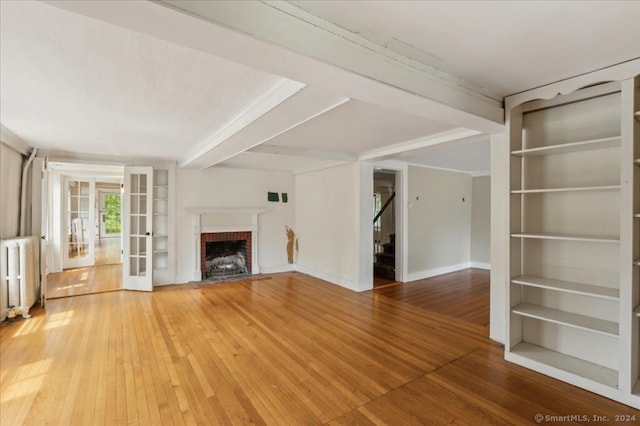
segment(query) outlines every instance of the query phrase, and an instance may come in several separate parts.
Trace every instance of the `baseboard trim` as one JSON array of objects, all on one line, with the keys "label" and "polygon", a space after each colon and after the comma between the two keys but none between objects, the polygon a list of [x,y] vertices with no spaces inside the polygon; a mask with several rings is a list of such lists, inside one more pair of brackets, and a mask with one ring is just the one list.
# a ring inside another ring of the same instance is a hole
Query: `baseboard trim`
[{"label": "baseboard trim", "polygon": [[295,268],[296,272],[297,271],[311,276],[331,283],[348,289],[354,291],[358,291],[356,283],[351,280],[346,279],[321,271],[302,265],[296,263]]},{"label": "baseboard trim", "polygon": [[292,264],[281,264],[283,265],[265,266],[260,265],[260,273],[265,274],[291,272],[296,270],[296,265]]},{"label": "baseboard trim", "polygon": [[456,264],[442,267],[434,268],[416,272],[408,273],[406,277],[406,282],[409,282],[429,278],[435,276],[466,269],[471,267],[471,262],[466,262],[464,263]]},{"label": "baseboard trim", "polygon": [[491,266],[490,263],[478,262],[471,261],[469,267],[474,268],[482,269],[487,270],[491,270]]}]

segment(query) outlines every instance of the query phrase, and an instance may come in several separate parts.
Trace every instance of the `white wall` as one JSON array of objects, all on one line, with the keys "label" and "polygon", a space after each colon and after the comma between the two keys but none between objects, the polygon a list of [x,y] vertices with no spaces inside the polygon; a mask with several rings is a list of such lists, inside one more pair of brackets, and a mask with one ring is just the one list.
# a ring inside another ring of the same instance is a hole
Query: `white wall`
[{"label": "white wall", "polygon": [[506,267],[509,234],[508,210],[507,205],[509,198],[509,184],[508,171],[509,153],[506,135],[491,135],[491,256],[490,299],[490,338],[500,342],[505,342],[506,289],[507,281]]},{"label": "white wall", "polygon": [[478,176],[472,178],[472,194],[471,217],[471,243],[470,254],[471,266],[487,269],[490,269],[490,228],[491,206],[491,180],[490,176]]},{"label": "white wall", "polygon": [[[368,179],[370,191],[360,191],[361,163],[351,163],[344,165],[295,176],[296,210],[296,232],[299,238],[300,250],[297,266],[297,270],[356,291],[361,290],[360,277],[361,261],[368,260],[368,269],[372,269],[372,213],[371,196],[373,188],[373,169]],[[364,193],[369,201],[370,221],[362,237],[371,241],[370,257],[363,251],[361,257],[359,236],[361,223],[359,213],[360,200]],[[362,175],[363,185],[367,177]]]},{"label": "white wall", "polygon": [[19,221],[20,199],[21,182],[22,164],[23,160],[22,155],[10,147],[0,142],[0,238],[9,238],[18,236],[19,232]]},{"label": "white wall", "polygon": [[[287,263],[287,246],[286,225],[297,232],[294,216],[294,207],[297,202],[294,192],[294,179],[290,173],[284,172],[213,167],[205,170],[178,169],[176,173],[176,199],[177,283],[194,280],[196,238],[193,227],[193,215],[184,210],[188,208],[225,208],[256,207],[263,208],[267,211],[259,215],[258,254],[260,272],[266,273],[291,270],[292,266]],[[268,191],[288,194],[288,203],[266,201]]]},{"label": "white wall", "polygon": [[466,173],[415,166],[408,166],[408,224],[409,230],[408,241],[408,267],[407,282],[469,267],[470,255],[472,177]]},{"label": "white wall", "polygon": [[358,252],[356,256],[359,260],[359,266],[357,284],[357,291],[362,291],[369,290],[373,288],[373,225],[373,207],[372,203],[373,185],[373,177],[374,167],[372,163],[364,162],[357,163],[357,172],[358,178],[356,182],[356,192],[360,195],[358,202],[356,216],[356,220],[358,224],[358,234],[356,237]]}]

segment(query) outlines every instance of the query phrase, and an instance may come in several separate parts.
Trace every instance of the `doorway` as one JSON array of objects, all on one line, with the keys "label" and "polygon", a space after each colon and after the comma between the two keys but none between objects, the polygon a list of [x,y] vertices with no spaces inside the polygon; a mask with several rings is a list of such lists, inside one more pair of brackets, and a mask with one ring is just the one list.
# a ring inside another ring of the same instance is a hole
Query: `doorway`
[{"label": "doorway", "polygon": [[373,262],[374,287],[378,287],[395,283],[396,277],[396,204],[395,200],[396,194],[396,171],[381,169],[374,171],[373,198],[374,219],[373,224],[374,257]]},{"label": "doorway", "polygon": [[49,162],[49,206],[48,210],[51,247],[47,262],[49,273],[47,277],[46,293],[48,298],[64,297],[88,294],[122,289],[122,186],[124,174],[124,168],[120,166],[108,166]]}]

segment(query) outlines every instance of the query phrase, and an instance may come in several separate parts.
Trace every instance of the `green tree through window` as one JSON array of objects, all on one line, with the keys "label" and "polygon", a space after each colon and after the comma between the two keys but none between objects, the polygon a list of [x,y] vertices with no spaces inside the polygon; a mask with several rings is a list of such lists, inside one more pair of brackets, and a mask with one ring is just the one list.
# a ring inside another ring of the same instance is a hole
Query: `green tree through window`
[{"label": "green tree through window", "polygon": [[104,225],[106,234],[117,234],[121,233],[121,198],[120,194],[105,194],[104,199],[105,210]]}]

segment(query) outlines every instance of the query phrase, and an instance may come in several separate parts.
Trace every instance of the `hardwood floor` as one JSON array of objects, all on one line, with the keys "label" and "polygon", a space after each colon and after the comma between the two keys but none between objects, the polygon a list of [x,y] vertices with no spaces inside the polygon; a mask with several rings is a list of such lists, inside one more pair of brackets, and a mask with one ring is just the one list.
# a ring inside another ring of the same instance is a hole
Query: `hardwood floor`
[{"label": "hardwood floor", "polygon": [[114,265],[109,265],[81,268],[69,269],[61,272],[48,274],[47,279],[47,286],[46,290],[47,300],[56,298],[74,296],[118,290],[122,288],[122,264],[116,264]]},{"label": "hardwood floor", "polygon": [[400,283],[390,279],[376,276],[374,274],[373,281],[373,286],[374,288],[378,288],[385,287],[397,284],[401,284]]},{"label": "hardwood floor", "polygon": [[485,326],[427,309],[420,303],[378,290],[358,294],[299,273],[284,273],[267,280],[244,281],[201,287],[182,285],[162,287],[151,293],[119,291],[49,301],[46,311],[34,310],[32,319],[0,324],[0,409],[2,424],[154,424],[329,424],[336,425],[359,424],[534,424],[534,415],[640,415],[636,410],[503,361],[501,348],[487,339]]},{"label": "hardwood floor", "polygon": [[377,294],[396,299],[432,311],[488,327],[490,314],[489,309],[489,271],[480,269],[471,268],[413,282],[373,289]]},{"label": "hardwood floor", "polygon": [[95,266],[117,264],[121,263],[121,237],[109,237],[105,238],[96,239],[95,250]]},{"label": "hardwood floor", "polygon": [[122,288],[122,266],[120,256],[121,239],[117,237],[110,237],[96,240],[95,253],[95,266],[90,267],[67,269],[61,272],[48,274],[46,291],[47,299],[75,296],[119,290]]}]

